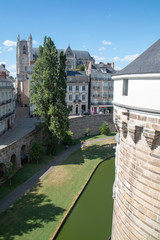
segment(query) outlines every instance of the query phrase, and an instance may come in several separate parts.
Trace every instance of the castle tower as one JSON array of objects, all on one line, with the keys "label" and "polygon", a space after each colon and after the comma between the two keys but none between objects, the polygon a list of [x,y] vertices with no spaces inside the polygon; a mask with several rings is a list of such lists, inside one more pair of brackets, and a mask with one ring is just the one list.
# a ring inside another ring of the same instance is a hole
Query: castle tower
[{"label": "castle tower", "polygon": [[114,84],[114,121],[118,131],[117,138],[115,181],[113,190],[114,204],[112,231],[111,240],[144,240],[148,239],[156,240],[160,240],[160,103],[159,99],[160,83],[160,40],[154,44],[135,60],[120,72],[113,76]]}]

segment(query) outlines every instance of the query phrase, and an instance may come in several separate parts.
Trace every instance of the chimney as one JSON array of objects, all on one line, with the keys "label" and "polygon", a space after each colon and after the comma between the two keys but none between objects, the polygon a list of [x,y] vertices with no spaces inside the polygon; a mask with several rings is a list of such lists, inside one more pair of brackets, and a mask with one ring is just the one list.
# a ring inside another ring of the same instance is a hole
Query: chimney
[{"label": "chimney", "polygon": [[112,62],[111,65],[114,70],[114,62]]},{"label": "chimney", "polygon": [[1,70],[0,75],[2,78],[6,79],[6,72],[2,71]]}]

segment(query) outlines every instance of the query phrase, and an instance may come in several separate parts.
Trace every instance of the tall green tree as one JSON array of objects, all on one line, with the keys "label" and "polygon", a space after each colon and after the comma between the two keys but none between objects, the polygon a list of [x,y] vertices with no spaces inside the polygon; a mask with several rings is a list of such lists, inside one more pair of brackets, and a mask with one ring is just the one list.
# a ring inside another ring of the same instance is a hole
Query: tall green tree
[{"label": "tall green tree", "polygon": [[58,53],[54,44],[50,37],[45,37],[43,47],[41,45],[39,48],[39,56],[34,66],[31,81],[30,96],[31,94],[31,104],[34,105],[34,113],[40,116],[44,123],[47,129],[50,136],[55,136],[59,139],[63,139],[69,127],[68,115],[69,113],[65,99],[66,97],[66,78],[65,67],[66,57],[62,51],[58,60]]}]

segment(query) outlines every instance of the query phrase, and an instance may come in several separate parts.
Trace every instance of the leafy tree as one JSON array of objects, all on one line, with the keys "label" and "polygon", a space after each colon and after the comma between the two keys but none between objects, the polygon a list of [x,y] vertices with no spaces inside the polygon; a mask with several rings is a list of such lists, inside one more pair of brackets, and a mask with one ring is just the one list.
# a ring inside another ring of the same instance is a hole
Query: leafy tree
[{"label": "leafy tree", "polygon": [[78,69],[81,71],[84,71],[85,70],[85,66],[83,65],[78,65],[77,68]]},{"label": "leafy tree", "polygon": [[105,122],[104,122],[99,129],[101,134],[108,135],[110,134],[110,130],[108,124]]},{"label": "leafy tree", "polygon": [[73,142],[73,133],[71,131],[67,131],[65,136],[63,140],[63,144],[67,145],[71,145]]},{"label": "leafy tree", "polygon": [[30,91],[31,95],[31,104],[35,105],[34,112],[36,115],[40,116],[45,125],[49,135],[52,139],[53,135],[57,138],[62,140],[65,136],[67,129],[68,131],[69,125],[68,116],[69,112],[66,103],[65,99],[66,95],[66,77],[65,68],[66,56],[61,52],[58,61],[58,54],[55,46],[53,42],[50,37],[45,37],[43,47],[41,45],[39,48],[39,57],[34,66],[33,71],[31,82],[31,87]]},{"label": "leafy tree", "polygon": [[6,166],[4,176],[8,181],[9,179],[9,183],[11,186],[11,179],[13,176],[15,172],[15,167],[13,163],[12,162],[8,162],[7,164],[6,162]]},{"label": "leafy tree", "polygon": [[38,162],[44,153],[44,152],[43,148],[39,145],[39,143],[35,141],[34,143],[33,141],[30,151],[30,158],[31,156],[32,160],[37,161],[37,164]]}]

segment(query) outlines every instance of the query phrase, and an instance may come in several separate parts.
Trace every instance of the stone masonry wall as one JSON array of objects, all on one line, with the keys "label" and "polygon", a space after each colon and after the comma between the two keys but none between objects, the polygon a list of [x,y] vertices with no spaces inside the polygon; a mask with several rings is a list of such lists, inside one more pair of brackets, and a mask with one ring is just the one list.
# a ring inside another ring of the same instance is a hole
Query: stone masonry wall
[{"label": "stone masonry wall", "polygon": [[90,128],[91,132],[90,133],[91,135],[98,134],[99,132],[99,128],[102,124],[103,122],[107,122],[107,125],[108,123],[110,129],[112,132],[115,131],[115,127],[113,121],[113,115],[111,114],[107,114],[109,115],[87,115],[80,117],[70,119],[70,129],[73,133],[73,138],[75,139],[79,138],[84,137],[86,128]]},{"label": "stone masonry wall", "polygon": [[117,154],[116,169],[116,174],[113,193],[114,199],[114,205],[112,229],[112,240],[159,240],[160,238],[160,116],[132,112],[128,112],[121,108],[115,107],[114,117],[114,121],[120,135],[120,142]]},{"label": "stone masonry wall", "polygon": [[25,151],[24,153],[28,156],[31,145],[33,141],[37,141],[41,143],[42,135],[41,131],[35,130],[34,130],[22,138],[15,142],[11,144],[0,150],[0,163],[2,163],[6,164],[6,163],[11,161],[11,157],[14,155],[15,155],[16,167],[21,167],[21,152],[23,145],[25,149]]}]

